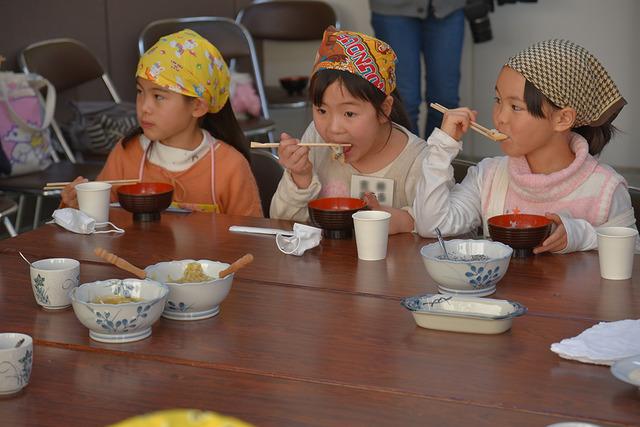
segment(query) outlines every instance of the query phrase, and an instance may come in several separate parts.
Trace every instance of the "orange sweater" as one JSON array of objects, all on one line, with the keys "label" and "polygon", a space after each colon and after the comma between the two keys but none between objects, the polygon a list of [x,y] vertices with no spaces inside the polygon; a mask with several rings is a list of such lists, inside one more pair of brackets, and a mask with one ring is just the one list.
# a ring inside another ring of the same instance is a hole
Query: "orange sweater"
[{"label": "orange sweater", "polygon": [[[256,182],[249,165],[244,156],[228,144],[219,141],[215,153],[215,198],[221,213],[259,217],[263,216],[259,194]],[[211,192],[211,153],[209,152],[188,169],[180,172],[171,172],[146,160],[144,167],[143,181],[168,183],[174,186],[173,201],[181,203],[213,204]],[[141,160],[144,152],[137,137],[128,142],[125,149],[120,141],[110,153],[105,165],[96,180],[137,179]],[[112,201],[117,201],[117,195],[114,187],[111,194]]]}]

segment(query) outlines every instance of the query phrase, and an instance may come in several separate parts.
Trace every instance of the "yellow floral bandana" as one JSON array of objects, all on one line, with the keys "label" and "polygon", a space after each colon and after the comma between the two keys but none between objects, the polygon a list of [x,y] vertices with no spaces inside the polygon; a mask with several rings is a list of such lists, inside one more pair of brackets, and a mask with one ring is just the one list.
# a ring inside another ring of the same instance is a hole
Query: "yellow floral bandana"
[{"label": "yellow floral bandana", "polygon": [[332,69],[346,71],[364,78],[384,93],[389,96],[396,87],[395,63],[397,59],[395,53],[387,43],[361,33],[348,31],[339,31],[332,27],[328,27],[325,31],[322,42],[319,48],[312,74],[324,69]]},{"label": "yellow floral bandana", "polygon": [[209,104],[209,112],[216,113],[222,109],[229,97],[230,74],[227,66],[218,49],[208,41],[192,30],[187,29],[173,34],[161,37],[159,41],[143,54],[139,61],[136,76],[153,82],[167,89],[187,96],[203,98]]},{"label": "yellow floral bandana", "polygon": [[253,425],[234,418],[217,414],[212,412],[196,410],[178,409],[172,409],[170,410],[164,410],[144,415],[131,418],[112,425],[109,427],[252,427]]}]

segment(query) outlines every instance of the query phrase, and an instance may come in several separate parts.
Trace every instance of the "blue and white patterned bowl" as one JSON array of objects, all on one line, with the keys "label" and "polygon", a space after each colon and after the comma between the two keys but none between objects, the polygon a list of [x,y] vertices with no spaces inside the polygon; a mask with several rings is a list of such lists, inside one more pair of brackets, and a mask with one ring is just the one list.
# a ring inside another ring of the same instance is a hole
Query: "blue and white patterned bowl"
[{"label": "blue and white patterned bowl", "polygon": [[445,246],[449,255],[450,259],[444,259],[442,250],[438,242],[421,247],[422,258],[428,273],[438,285],[439,292],[445,294],[476,296],[487,296],[495,292],[497,282],[502,279],[506,272],[513,252],[512,248],[502,243],[485,240],[454,239],[445,242]]},{"label": "blue and white patterned bowl", "polygon": [[[151,327],[161,316],[169,291],[167,286],[156,281],[135,279],[113,279],[82,284],[73,290],[71,296],[73,309],[80,322],[90,330],[89,337],[99,342],[116,343],[123,343],[141,340],[151,335]],[[97,297],[117,296],[141,298],[141,301],[116,304],[94,303]]]},{"label": "blue and white patterned bowl", "polygon": [[[146,267],[147,277],[165,284],[169,287],[169,296],[162,316],[174,320],[199,320],[216,316],[220,311],[220,305],[230,291],[234,274],[229,275],[222,279],[218,278],[219,272],[229,267],[228,263],[209,260],[196,260],[188,259],[178,261],[162,262]],[[182,277],[188,264],[194,262],[200,263],[205,274],[213,278],[207,281],[191,283],[175,283],[176,280]]]}]

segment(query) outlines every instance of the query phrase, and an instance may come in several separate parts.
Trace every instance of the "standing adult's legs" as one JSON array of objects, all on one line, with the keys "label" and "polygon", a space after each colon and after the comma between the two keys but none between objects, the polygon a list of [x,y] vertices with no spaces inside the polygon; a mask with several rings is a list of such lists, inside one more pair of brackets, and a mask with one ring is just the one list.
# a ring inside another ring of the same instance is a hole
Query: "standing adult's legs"
[{"label": "standing adult's legs", "polygon": [[419,19],[407,17],[376,14],[372,13],[371,23],[376,37],[388,43],[395,52],[398,59],[396,67],[397,88],[406,110],[412,127],[411,131],[417,134],[418,130],[417,124],[419,109],[421,102],[421,65],[420,61],[421,47],[421,25]]},{"label": "standing adult's legs", "polygon": [[[461,9],[443,18],[436,18],[431,12],[423,24],[423,51],[426,67],[426,90],[425,97],[427,106],[433,102],[439,103],[448,108],[459,107],[459,92],[461,59],[464,37],[464,13]],[[424,136],[426,139],[430,135],[434,128],[440,125],[442,118],[441,114],[428,107],[427,119]]]}]

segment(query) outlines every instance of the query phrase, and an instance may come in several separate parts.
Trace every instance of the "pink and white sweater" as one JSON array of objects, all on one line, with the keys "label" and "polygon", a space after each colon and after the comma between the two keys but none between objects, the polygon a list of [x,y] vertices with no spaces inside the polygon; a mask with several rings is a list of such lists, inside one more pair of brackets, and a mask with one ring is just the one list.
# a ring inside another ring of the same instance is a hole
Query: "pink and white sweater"
[{"label": "pink and white sweater", "polygon": [[[547,212],[558,213],[567,231],[568,244],[563,253],[597,248],[597,236],[594,228],[604,224],[636,227],[626,181],[609,166],[601,164],[589,154],[587,141],[580,135],[572,133],[571,148],[577,157],[566,169],[550,174],[533,174],[525,158],[503,157],[486,158],[476,166],[469,168],[464,181],[451,189],[447,184],[453,173],[451,162],[461,149],[463,144],[437,128],[428,139],[429,151],[422,164],[422,177],[417,186],[414,208],[416,227],[419,234],[425,237],[433,237],[435,227],[439,227],[444,235],[459,235],[475,229],[481,225],[486,228],[486,220],[492,216],[504,213],[520,212],[543,215]],[[639,241],[635,247],[640,248]]]}]

